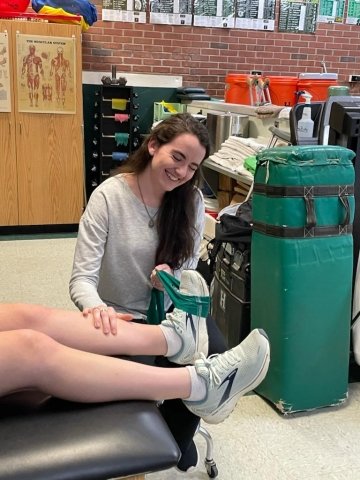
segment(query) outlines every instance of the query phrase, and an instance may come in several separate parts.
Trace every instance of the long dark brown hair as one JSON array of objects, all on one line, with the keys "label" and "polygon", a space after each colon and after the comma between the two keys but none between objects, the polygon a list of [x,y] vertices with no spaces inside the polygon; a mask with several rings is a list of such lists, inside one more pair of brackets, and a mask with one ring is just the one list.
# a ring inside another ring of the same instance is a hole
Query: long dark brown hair
[{"label": "long dark brown hair", "polygon": [[[195,205],[195,196],[200,195],[197,187],[201,175],[198,168],[192,178],[184,184],[165,194],[157,216],[157,227],[159,238],[159,242],[156,253],[156,265],[166,263],[173,269],[179,268],[184,262],[194,255],[194,240],[196,216]],[[204,160],[209,154],[209,137],[207,128],[189,113],[172,115],[153,128],[141,145],[130,157],[128,161],[118,170],[120,173],[129,172],[139,175],[153,159],[148,150],[148,145],[151,140],[155,140],[158,146],[164,145],[172,141],[179,135],[186,133],[195,135],[205,150]]]}]

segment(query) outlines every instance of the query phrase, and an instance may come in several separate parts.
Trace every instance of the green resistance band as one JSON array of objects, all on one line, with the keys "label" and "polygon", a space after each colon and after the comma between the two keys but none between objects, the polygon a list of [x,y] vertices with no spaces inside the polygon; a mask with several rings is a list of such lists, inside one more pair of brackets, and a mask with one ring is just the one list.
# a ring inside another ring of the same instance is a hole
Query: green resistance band
[{"label": "green resistance band", "polygon": [[[169,296],[176,308],[191,314],[203,317],[207,317],[210,306],[210,300],[209,296],[201,296],[185,295],[179,292],[180,281],[165,271],[157,271],[158,276],[163,285],[166,292]],[[152,291],[150,306],[148,312],[148,322],[151,324],[158,324],[165,318],[164,305],[164,292],[154,288]]]}]

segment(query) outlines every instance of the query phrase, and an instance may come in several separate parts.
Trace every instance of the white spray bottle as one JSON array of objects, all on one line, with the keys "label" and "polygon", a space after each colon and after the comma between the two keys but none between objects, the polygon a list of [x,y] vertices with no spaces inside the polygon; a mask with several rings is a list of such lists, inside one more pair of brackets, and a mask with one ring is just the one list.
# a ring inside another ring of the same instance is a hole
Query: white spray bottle
[{"label": "white spray bottle", "polygon": [[305,98],[305,105],[303,109],[302,117],[298,122],[297,133],[299,139],[313,138],[314,122],[311,117],[311,108],[310,103],[312,95],[306,91],[305,91],[300,95]]}]

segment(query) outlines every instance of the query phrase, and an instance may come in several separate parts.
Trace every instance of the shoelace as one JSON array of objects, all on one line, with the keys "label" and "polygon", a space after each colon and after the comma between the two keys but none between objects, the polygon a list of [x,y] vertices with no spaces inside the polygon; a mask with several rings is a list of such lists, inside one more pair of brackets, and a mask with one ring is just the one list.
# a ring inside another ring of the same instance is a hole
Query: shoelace
[{"label": "shoelace", "polygon": [[[239,360],[233,350],[231,350],[223,354],[216,354],[210,355],[207,359],[203,353],[199,353],[199,358],[203,361],[205,365],[209,370],[210,384],[211,387],[215,385],[217,386],[222,382],[221,375],[228,370],[230,366],[235,366]],[[210,360],[216,357],[217,360],[216,363]]]},{"label": "shoelace", "polygon": [[181,335],[183,332],[182,324],[183,325],[184,324],[183,319],[183,315],[185,314],[181,311],[176,309],[174,311],[166,315],[166,318],[174,323],[175,328]]}]

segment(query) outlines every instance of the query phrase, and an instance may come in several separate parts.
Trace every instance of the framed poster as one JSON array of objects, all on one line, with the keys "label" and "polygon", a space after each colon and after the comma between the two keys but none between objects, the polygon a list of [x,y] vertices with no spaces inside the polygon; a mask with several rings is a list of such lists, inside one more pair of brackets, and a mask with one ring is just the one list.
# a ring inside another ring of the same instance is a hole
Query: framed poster
[{"label": "framed poster", "polygon": [[194,0],[194,10],[193,25],[196,26],[223,28],[234,28],[235,24],[235,0]]},{"label": "framed poster", "polygon": [[16,38],[18,112],[74,114],[76,110],[76,72],[75,37],[52,37],[21,34],[17,33]]},{"label": "framed poster", "polygon": [[347,12],[346,23],[349,24],[354,24],[359,26],[360,24],[360,0],[350,0],[348,1]]},{"label": "framed poster", "polygon": [[8,37],[7,33],[2,33],[1,31],[0,36],[0,112],[11,112],[11,93],[10,74]]},{"label": "framed poster", "polygon": [[103,21],[117,21],[139,23],[146,23],[146,10],[147,4],[146,0],[102,0],[102,17]]},{"label": "framed poster", "polygon": [[307,33],[315,33],[316,29],[316,23],[318,12],[318,6],[319,0],[280,0],[279,30],[280,32]]},{"label": "framed poster", "polygon": [[319,11],[317,21],[320,23],[343,23],[344,18],[344,14],[345,0],[320,0],[319,5]]},{"label": "framed poster", "polygon": [[235,28],[261,30],[268,30],[273,31],[275,24],[275,0],[237,0],[236,7]]},{"label": "framed poster", "polygon": [[172,25],[192,25],[192,2],[189,0],[150,0],[150,23],[154,23]]}]

